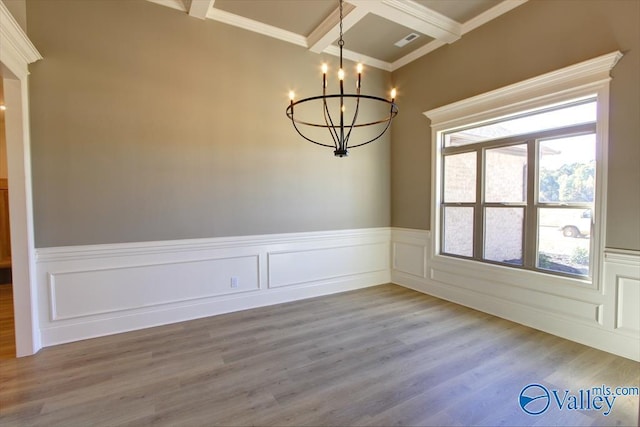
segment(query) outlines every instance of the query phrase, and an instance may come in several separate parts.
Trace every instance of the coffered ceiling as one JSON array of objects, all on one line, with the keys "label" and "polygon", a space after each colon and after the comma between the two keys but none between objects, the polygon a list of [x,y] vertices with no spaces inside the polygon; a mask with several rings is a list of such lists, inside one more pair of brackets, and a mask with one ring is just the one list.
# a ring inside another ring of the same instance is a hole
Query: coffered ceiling
[{"label": "coffered ceiling", "polygon": [[[348,0],[344,5],[343,33],[345,42],[343,57],[379,68],[392,71],[446,44],[454,43],[467,33],[522,4],[528,0]],[[339,21],[339,0],[147,0],[154,3],[182,11],[196,19],[210,19],[239,27],[302,46],[314,52],[338,55]]]}]

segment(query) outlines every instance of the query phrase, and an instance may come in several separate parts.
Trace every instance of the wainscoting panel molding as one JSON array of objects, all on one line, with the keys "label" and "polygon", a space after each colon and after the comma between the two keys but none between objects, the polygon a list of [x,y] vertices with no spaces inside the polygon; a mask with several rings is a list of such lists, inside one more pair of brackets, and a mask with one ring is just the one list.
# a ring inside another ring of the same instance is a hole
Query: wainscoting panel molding
[{"label": "wainscoting panel molding", "polygon": [[[53,273],[49,274],[52,321],[113,312],[136,308],[155,306],[170,303],[258,289],[258,255],[251,256],[138,266]],[[235,280],[236,288],[230,288],[232,276]]]},{"label": "wainscoting panel molding", "polygon": [[[419,291],[504,318],[578,342],[635,360],[640,361],[640,252],[606,249],[602,257],[603,263],[600,270],[604,272],[599,286],[593,286],[574,280],[563,280],[548,275],[530,272],[524,274],[516,273],[511,269],[462,260],[451,260],[441,256],[435,258],[429,254],[432,245],[430,232],[424,230],[392,229],[391,233],[392,261],[391,282]],[[420,268],[425,265],[424,275]]]},{"label": "wainscoting panel molding", "polygon": [[[377,242],[379,243],[305,250],[277,252],[270,252],[268,256],[269,288],[297,285],[314,281],[326,280],[375,272],[388,271],[389,246],[388,242]],[[292,266],[305,266],[305,268],[292,268]]]},{"label": "wainscoting panel molding", "polygon": [[172,241],[81,246],[37,249],[36,257],[39,303],[40,332],[43,346],[51,345],[160,325],[366,287],[390,282],[390,228],[366,229]]},{"label": "wainscoting panel molding", "polygon": [[616,292],[616,330],[622,332],[626,331],[633,334],[640,334],[640,312],[634,302],[640,301],[640,280],[624,277],[618,277]]},{"label": "wainscoting panel molding", "polygon": [[635,338],[640,337],[640,256],[627,251],[623,252],[606,252],[604,273],[605,281],[605,295],[608,300],[608,304],[615,307],[605,319],[607,325],[619,333]]}]

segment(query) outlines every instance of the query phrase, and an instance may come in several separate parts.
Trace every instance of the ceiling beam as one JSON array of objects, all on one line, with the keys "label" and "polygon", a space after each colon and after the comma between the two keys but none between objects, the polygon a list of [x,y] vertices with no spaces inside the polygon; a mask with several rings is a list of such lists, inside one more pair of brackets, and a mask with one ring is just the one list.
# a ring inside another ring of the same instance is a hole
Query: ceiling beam
[{"label": "ceiling beam", "polygon": [[482,25],[483,25],[492,20],[527,2],[527,0],[505,0],[500,3],[462,24],[462,34],[465,34]]},{"label": "ceiling beam", "polygon": [[[529,0],[503,0],[501,3],[465,22],[461,26],[461,35],[463,35],[511,10],[527,2]],[[441,47],[446,43],[440,40],[434,40],[429,43],[413,51],[401,58],[391,64],[391,70],[393,71]]]},{"label": "ceiling beam", "polygon": [[[383,70],[389,71],[393,71],[391,63],[367,56],[357,52],[351,51],[347,49],[343,49],[343,57],[348,60]],[[335,45],[331,45],[322,52],[339,58],[340,52],[339,47]]]},{"label": "ceiling beam", "polygon": [[[344,58],[356,61],[378,68],[393,71],[447,44],[458,40],[461,36],[522,4],[528,0],[504,0],[494,7],[463,23],[459,23],[412,0],[344,0],[343,32],[348,31],[369,13],[374,14],[435,39],[392,63],[390,63],[344,49]],[[339,56],[339,48],[333,43],[339,38],[339,12],[338,8],[307,36],[298,34],[260,22],[230,13],[213,7],[215,0],[147,0],[147,1],[181,11],[200,19],[208,18],[307,48],[316,53],[323,53]]]},{"label": "ceiling beam", "polygon": [[207,14],[207,18],[212,20],[221,22],[260,34],[285,41],[293,44],[307,48],[308,46],[305,37],[295,33],[288,31],[241,16],[216,8],[211,8]]},{"label": "ceiling beam", "polygon": [[445,43],[451,43],[459,39],[462,34],[462,25],[456,21],[423,6],[411,0],[349,0],[359,8],[364,8],[369,12],[428,36]]},{"label": "ceiling beam", "polygon": [[204,20],[207,16],[208,11],[213,7],[215,0],[192,0],[190,5],[188,14],[193,17]]},{"label": "ceiling beam", "polygon": [[[336,40],[339,38],[340,30],[340,15],[339,8],[336,8],[318,27],[317,26],[307,38],[307,44],[312,52],[318,53],[322,52],[332,44]],[[347,31],[363,18],[369,12],[364,8],[356,7],[350,3],[344,3],[343,8],[343,33]]]}]

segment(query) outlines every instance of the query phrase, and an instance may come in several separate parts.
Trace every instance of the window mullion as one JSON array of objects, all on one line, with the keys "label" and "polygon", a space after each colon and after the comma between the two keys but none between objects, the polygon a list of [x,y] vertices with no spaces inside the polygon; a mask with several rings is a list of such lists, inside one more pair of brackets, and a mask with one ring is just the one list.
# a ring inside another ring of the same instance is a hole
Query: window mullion
[{"label": "window mullion", "polygon": [[484,241],[485,237],[484,222],[484,210],[483,206],[484,200],[484,189],[485,161],[484,150],[480,148],[477,151],[476,159],[477,163],[476,184],[476,197],[474,221],[474,258],[480,260],[484,258]]},{"label": "window mullion", "polygon": [[537,152],[535,139],[527,140],[527,179],[526,196],[525,223],[523,240],[524,244],[524,268],[534,268],[536,263],[537,243],[537,221],[538,223],[536,204],[536,180],[538,164]]}]

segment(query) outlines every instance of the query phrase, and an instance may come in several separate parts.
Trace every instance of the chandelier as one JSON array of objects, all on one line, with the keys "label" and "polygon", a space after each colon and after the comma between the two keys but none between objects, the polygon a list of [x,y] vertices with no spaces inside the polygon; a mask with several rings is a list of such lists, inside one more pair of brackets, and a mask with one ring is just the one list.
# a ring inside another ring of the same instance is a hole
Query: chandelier
[{"label": "chandelier", "polygon": [[[339,93],[327,94],[327,75],[328,67],[326,63],[322,65],[322,95],[305,98],[295,101],[295,94],[292,90],[289,94],[290,103],[286,110],[287,115],[298,134],[308,141],[321,146],[333,148],[335,157],[344,157],[348,155],[348,149],[362,146],[370,143],[380,138],[389,128],[392,120],[398,113],[398,108],[395,102],[396,90],[392,88],[390,100],[375,96],[361,94],[362,74],[363,67],[361,63],[357,65],[357,78],[355,84],[355,93],[345,93],[344,88],[345,73],[343,67],[343,0],[340,0],[340,35],[338,43],[340,51],[340,67],[338,71]],[[314,104],[321,109],[322,120],[313,121],[293,115],[303,108],[304,103],[306,107]],[[358,121],[361,103],[369,108],[384,108],[385,113],[379,113],[378,119],[367,119]],[[351,136],[355,128],[374,127],[372,133],[367,135],[363,141],[351,142]],[[310,130],[316,128],[327,129],[331,139],[320,140],[314,139],[317,135]],[[345,101],[349,101],[348,110]]]}]

